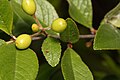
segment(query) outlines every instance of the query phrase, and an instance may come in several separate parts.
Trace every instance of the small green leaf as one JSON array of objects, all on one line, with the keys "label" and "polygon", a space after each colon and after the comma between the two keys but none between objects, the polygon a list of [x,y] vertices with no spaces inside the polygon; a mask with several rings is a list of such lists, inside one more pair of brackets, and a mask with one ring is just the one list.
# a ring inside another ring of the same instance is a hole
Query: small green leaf
[{"label": "small green leaf", "polygon": [[0,0],[0,29],[7,33],[7,34],[11,35],[12,34],[12,30],[13,18],[13,12],[11,6],[11,5],[8,0]]},{"label": "small green leaf", "polygon": [[93,80],[93,78],[92,74],[89,69],[81,59],[80,57],[73,49],[69,48],[64,52],[63,58],[62,56],[61,66],[63,75],[65,80]]},{"label": "small green leaf", "polygon": [[36,14],[37,17],[40,21],[41,22],[47,25],[47,26],[51,26],[52,21],[57,18],[58,18],[58,16],[53,6],[46,0],[36,0],[37,7]]},{"label": "small green leaf", "polygon": [[46,59],[51,66],[54,67],[59,63],[61,54],[61,46],[58,40],[54,38],[50,37],[47,37],[44,41],[42,45],[42,51]]},{"label": "small green leaf", "polygon": [[67,24],[67,29],[66,27],[65,31],[63,31],[60,35],[61,40],[64,42],[69,42],[74,43],[78,41],[79,39],[79,31],[76,24],[75,23],[72,19],[69,18],[66,20]]},{"label": "small green leaf", "polygon": [[116,27],[120,27],[120,2],[119,4],[105,15],[105,20]]},{"label": "small green leaf", "polygon": [[92,28],[92,7],[91,0],[67,0],[69,4],[69,13],[72,18],[76,21],[85,26],[89,28]]},{"label": "small green leaf", "polygon": [[14,44],[7,44],[9,45],[5,44],[7,45],[2,45],[0,48],[0,80],[35,80],[38,70],[38,62],[36,54],[31,50],[30,49],[24,50],[16,50],[16,48]]},{"label": "small green leaf", "polygon": [[96,34],[94,41],[94,50],[109,50],[120,49],[120,30],[117,28],[109,24],[102,24],[99,28]]},{"label": "small green leaf", "polygon": [[0,46],[4,44],[6,44],[6,42],[4,40],[0,39]]}]

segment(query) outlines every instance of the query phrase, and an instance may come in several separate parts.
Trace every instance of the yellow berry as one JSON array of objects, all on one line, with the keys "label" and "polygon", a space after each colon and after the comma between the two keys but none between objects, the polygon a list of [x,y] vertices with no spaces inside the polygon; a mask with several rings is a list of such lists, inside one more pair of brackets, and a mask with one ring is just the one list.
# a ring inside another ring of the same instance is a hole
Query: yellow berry
[{"label": "yellow berry", "polygon": [[20,35],[16,38],[16,39],[15,43],[17,48],[20,49],[25,49],[30,46],[32,40],[30,35],[26,34],[22,34]]},{"label": "yellow berry", "polygon": [[36,9],[36,5],[34,0],[22,0],[22,7],[25,12],[30,15],[33,15],[35,13]]},{"label": "yellow berry", "polygon": [[56,32],[60,33],[64,31],[66,29],[67,25],[67,24],[66,20],[65,20],[61,18],[58,18],[56,19],[52,22],[51,29]]},{"label": "yellow berry", "polygon": [[32,24],[32,31],[34,32],[38,32],[39,30],[39,26],[36,24]]}]

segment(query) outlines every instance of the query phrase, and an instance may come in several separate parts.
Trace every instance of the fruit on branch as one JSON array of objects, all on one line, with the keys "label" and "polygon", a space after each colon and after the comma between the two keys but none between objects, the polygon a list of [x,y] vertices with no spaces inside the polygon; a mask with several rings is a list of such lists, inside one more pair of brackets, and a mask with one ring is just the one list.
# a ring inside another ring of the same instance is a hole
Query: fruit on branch
[{"label": "fruit on branch", "polygon": [[33,32],[38,32],[39,30],[39,26],[38,25],[34,23],[33,25],[32,23],[32,27],[31,27]]},{"label": "fruit on branch", "polygon": [[16,39],[15,44],[18,49],[25,49],[29,47],[31,43],[32,40],[30,35],[26,34],[23,34],[19,35]]},{"label": "fruit on branch", "polygon": [[23,9],[27,14],[31,15],[35,14],[36,9],[36,5],[34,0],[22,0],[22,7]]},{"label": "fruit on branch", "polygon": [[51,29],[56,32],[60,33],[64,31],[66,29],[67,25],[66,19],[65,21],[63,18],[58,18],[56,19],[52,22]]}]

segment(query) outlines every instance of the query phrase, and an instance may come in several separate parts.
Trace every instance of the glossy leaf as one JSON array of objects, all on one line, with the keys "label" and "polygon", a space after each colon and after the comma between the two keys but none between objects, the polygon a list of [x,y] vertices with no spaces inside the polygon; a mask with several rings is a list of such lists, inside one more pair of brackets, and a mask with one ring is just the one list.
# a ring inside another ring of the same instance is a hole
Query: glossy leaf
[{"label": "glossy leaf", "polygon": [[66,20],[67,24],[67,28],[60,34],[60,38],[63,42],[67,42],[74,43],[78,41],[79,39],[79,31],[76,24],[75,23],[72,19],[69,18]]},{"label": "glossy leaf", "polygon": [[7,44],[9,45],[4,45],[0,47],[0,80],[35,80],[38,70],[38,62],[36,54],[31,50],[30,49],[24,50],[16,50],[16,48],[14,44]]},{"label": "glossy leaf", "polygon": [[58,16],[53,6],[46,0],[36,0],[37,7],[36,14],[37,17],[40,21],[41,22],[48,26],[51,26],[52,21],[57,18],[58,18]]},{"label": "glossy leaf", "polygon": [[0,0],[0,29],[7,33],[7,34],[11,35],[12,34],[12,30],[13,18],[13,12],[11,6],[11,5],[8,0]]},{"label": "glossy leaf", "polygon": [[64,52],[63,58],[62,56],[61,66],[63,75],[65,80],[93,80],[93,78],[92,74],[89,69],[81,59],[80,57],[73,49],[69,48]]},{"label": "glossy leaf", "polygon": [[69,4],[69,13],[72,18],[79,23],[89,28],[92,28],[92,7],[91,0],[67,0]]},{"label": "glossy leaf", "polygon": [[54,38],[50,37],[47,37],[44,41],[42,45],[42,51],[46,59],[51,66],[54,67],[59,63],[61,54],[61,46],[58,40]]},{"label": "glossy leaf", "polygon": [[120,2],[119,4],[105,15],[105,20],[111,24],[117,27],[120,27]]},{"label": "glossy leaf", "polygon": [[95,37],[94,42],[94,49],[97,50],[109,50],[120,49],[120,44],[119,46],[120,42],[120,30],[117,28],[109,24],[102,24],[99,28]]}]

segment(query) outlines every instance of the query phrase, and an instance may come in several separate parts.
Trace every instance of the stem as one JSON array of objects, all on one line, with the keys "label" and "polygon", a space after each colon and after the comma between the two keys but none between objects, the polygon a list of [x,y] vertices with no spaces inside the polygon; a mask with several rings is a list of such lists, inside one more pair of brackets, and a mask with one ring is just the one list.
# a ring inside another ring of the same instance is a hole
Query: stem
[{"label": "stem", "polygon": [[37,32],[37,33],[32,34],[31,37],[39,36],[41,32]]},{"label": "stem", "polygon": [[[79,35],[79,38],[84,38],[82,39],[90,38],[94,38],[95,36],[96,35],[88,34],[86,35]],[[50,36],[52,37],[60,39],[60,36]]]},{"label": "stem", "polygon": [[[47,36],[48,35],[45,31],[45,30],[49,30],[50,28],[51,27],[43,28],[43,27],[36,16],[35,15],[34,13],[33,17],[35,21],[39,27],[39,28],[41,31],[42,34],[43,33]],[[33,36],[36,35],[35,33],[34,35],[33,33]],[[37,35],[39,34],[41,33],[36,33],[38,34]]]},{"label": "stem", "polygon": [[44,29],[40,23],[38,19],[35,15],[34,13],[33,17],[35,21],[38,25],[40,30],[44,30]]},{"label": "stem", "polygon": [[15,42],[13,41],[7,41],[9,42],[5,42],[8,44]]},{"label": "stem", "polygon": [[72,43],[68,43],[67,45],[70,49],[71,48],[73,47]]},{"label": "stem", "polygon": [[[88,34],[86,35],[79,35],[79,38],[84,38],[82,39],[90,38],[94,38],[95,36],[96,35]],[[52,37],[60,39],[60,36],[50,36]]]},{"label": "stem", "polygon": [[16,37],[14,36],[11,37],[15,40],[16,40]]},{"label": "stem", "polygon": [[45,37],[33,37],[32,40],[40,40],[44,38]]},{"label": "stem", "polygon": [[[90,38],[94,38],[96,36],[94,35],[89,34],[87,35],[79,35],[79,38],[84,39]],[[38,36],[40,35],[40,32],[39,32],[37,33],[36,33],[30,36],[35,39],[33,39],[33,40],[37,40],[41,38],[35,36]],[[50,36],[57,39],[60,39],[60,36],[56,36],[54,35],[55,36],[51,35]],[[37,38],[35,38],[34,37],[35,37]]]},{"label": "stem", "polygon": [[11,40],[16,40],[16,37],[14,35],[10,35],[10,37],[13,39]]},{"label": "stem", "polygon": [[92,34],[94,34],[92,35],[96,34],[97,30],[96,30],[93,28],[90,29],[91,33]]},{"label": "stem", "polygon": [[87,34],[89,35],[79,35],[79,38],[84,38],[82,39],[89,38],[94,38],[96,36],[92,34]]}]

